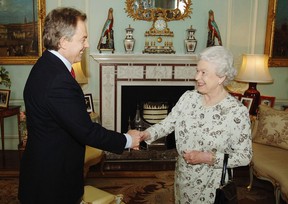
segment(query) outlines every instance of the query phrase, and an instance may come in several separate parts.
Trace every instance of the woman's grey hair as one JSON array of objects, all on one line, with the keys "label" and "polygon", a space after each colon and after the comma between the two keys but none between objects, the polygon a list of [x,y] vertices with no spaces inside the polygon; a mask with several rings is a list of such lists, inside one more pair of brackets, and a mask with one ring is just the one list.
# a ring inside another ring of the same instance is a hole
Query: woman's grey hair
[{"label": "woman's grey hair", "polygon": [[205,49],[199,54],[199,60],[203,60],[212,63],[216,65],[216,72],[217,76],[221,77],[226,76],[226,78],[223,83],[224,86],[228,85],[234,78],[236,76],[237,72],[233,65],[233,54],[227,49],[222,46],[213,46]]},{"label": "woman's grey hair", "polygon": [[80,20],[85,21],[87,17],[85,13],[83,13],[80,11],[73,8],[58,8],[53,10],[46,16],[44,24],[43,37],[43,41],[45,48],[52,50],[56,50],[56,51],[60,48],[59,46],[60,40],[63,36],[64,37],[68,40],[72,40],[71,39],[75,33],[76,28],[78,20]]}]

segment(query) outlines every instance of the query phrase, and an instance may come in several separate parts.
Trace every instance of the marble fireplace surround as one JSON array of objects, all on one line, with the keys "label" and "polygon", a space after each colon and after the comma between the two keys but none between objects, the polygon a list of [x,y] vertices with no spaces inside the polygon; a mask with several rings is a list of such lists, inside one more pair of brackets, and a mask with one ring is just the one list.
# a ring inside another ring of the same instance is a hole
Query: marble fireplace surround
[{"label": "marble fireplace surround", "polygon": [[195,85],[194,77],[196,70],[197,56],[193,54],[180,55],[166,54],[126,54],[122,55],[118,54],[100,54],[91,54],[92,58],[97,61],[99,66],[100,90],[100,115],[102,124],[105,128],[121,132],[121,87],[124,86],[191,86]]}]

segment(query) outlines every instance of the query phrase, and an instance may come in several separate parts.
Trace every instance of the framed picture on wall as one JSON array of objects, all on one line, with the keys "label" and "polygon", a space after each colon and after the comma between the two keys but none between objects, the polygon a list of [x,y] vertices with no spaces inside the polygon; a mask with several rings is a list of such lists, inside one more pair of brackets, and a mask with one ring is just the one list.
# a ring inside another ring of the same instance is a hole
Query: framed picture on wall
[{"label": "framed picture on wall", "polygon": [[248,109],[250,113],[250,109],[253,102],[253,98],[243,97],[241,97],[241,101]]},{"label": "framed picture on wall", "polygon": [[45,0],[35,0],[23,1],[9,0],[9,2],[1,4],[1,0],[0,1],[1,8],[0,11],[0,25],[1,29],[0,36],[0,64],[34,64],[38,58],[42,55],[43,47],[42,39],[42,35],[44,23],[46,5]]},{"label": "framed picture on wall", "polygon": [[0,108],[7,108],[9,104],[10,94],[10,90],[0,89]]},{"label": "framed picture on wall", "polygon": [[269,62],[268,62],[270,67],[288,67],[288,48],[287,43],[288,45],[287,27],[288,11],[287,13],[288,7],[288,0],[269,0],[267,16],[266,33],[265,46],[264,53],[269,56]]},{"label": "framed picture on wall", "polygon": [[260,104],[267,105],[271,107],[274,107],[274,105],[276,97],[268,96],[260,96]]},{"label": "framed picture on wall", "polygon": [[94,107],[93,102],[92,95],[90,92],[89,94],[85,94],[84,96],[85,98],[85,102],[88,114],[89,113],[95,112],[94,111]]}]

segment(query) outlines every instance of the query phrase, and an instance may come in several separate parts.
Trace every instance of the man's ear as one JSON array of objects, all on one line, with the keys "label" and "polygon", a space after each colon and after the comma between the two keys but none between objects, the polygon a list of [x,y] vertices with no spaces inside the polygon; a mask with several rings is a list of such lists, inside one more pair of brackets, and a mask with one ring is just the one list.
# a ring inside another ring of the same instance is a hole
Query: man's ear
[{"label": "man's ear", "polygon": [[59,49],[66,49],[66,47],[67,39],[64,37],[62,37],[59,41]]}]

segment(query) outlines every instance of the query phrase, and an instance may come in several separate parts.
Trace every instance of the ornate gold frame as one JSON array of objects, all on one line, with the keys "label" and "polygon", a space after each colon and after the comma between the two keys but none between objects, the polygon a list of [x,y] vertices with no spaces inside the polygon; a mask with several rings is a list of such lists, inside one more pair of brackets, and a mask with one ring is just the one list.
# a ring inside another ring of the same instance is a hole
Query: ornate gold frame
[{"label": "ornate gold frame", "polygon": [[37,55],[33,56],[0,56],[0,64],[34,64],[38,58],[42,55],[43,49],[42,36],[44,21],[46,13],[46,5],[45,0],[34,0],[37,1],[37,23],[38,29],[37,27],[38,33],[38,51]]},{"label": "ornate gold frame", "polygon": [[[188,17],[191,18],[190,14],[192,13],[191,4],[192,6],[192,0],[185,0],[185,7],[184,5],[185,10],[183,14],[182,15],[179,9],[164,9],[160,8],[146,9],[138,8],[134,13],[133,5],[136,0],[126,0],[126,5],[125,12],[129,14],[127,15],[135,20],[137,20],[154,21],[157,17],[160,12],[164,15],[162,17],[167,21],[182,20]],[[168,16],[168,14],[170,14],[173,16]],[[150,14],[148,16],[148,18],[146,14]]]},{"label": "ornate gold frame", "polygon": [[275,26],[276,14],[277,4],[278,0],[269,0],[268,10],[267,17],[266,33],[265,46],[264,53],[268,55],[269,57],[269,61],[268,63],[270,67],[287,67],[288,65],[288,58],[282,57],[284,58],[278,57],[273,57],[273,52],[274,34]]}]

